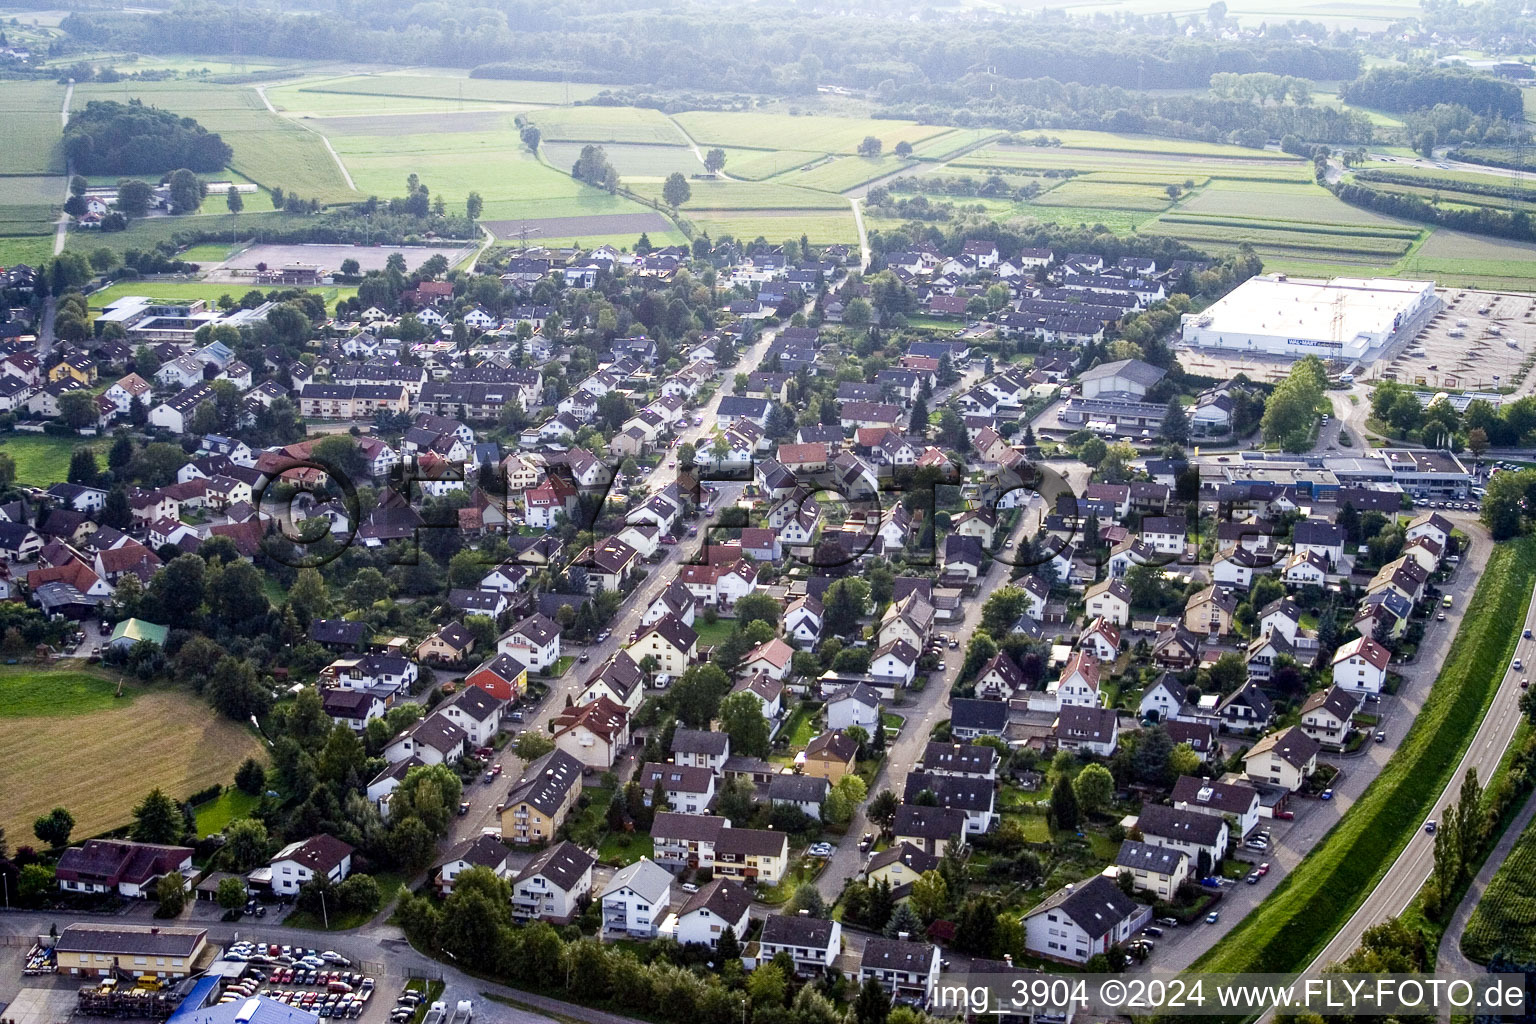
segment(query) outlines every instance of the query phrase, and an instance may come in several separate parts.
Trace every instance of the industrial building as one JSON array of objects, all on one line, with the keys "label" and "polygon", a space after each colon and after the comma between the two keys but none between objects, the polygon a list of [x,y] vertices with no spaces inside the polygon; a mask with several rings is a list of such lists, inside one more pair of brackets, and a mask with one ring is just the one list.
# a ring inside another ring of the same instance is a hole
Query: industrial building
[{"label": "industrial building", "polygon": [[1437,305],[1434,283],[1383,279],[1300,279],[1277,274],[1253,277],[1203,311],[1182,316],[1182,341],[1186,347],[1295,358],[1311,354],[1327,359],[1357,360],[1395,340],[1397,331]]}]

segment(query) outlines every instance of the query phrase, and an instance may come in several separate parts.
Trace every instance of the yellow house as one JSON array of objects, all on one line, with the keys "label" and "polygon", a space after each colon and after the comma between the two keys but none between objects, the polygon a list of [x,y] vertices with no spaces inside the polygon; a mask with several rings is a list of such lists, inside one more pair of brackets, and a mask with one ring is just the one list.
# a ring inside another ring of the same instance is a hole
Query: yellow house
[{"label": "yellow house", "polygon": [[207,944],[207,930],[198,928],[142,927],[115,923],[107,924],[84,923],[70,925],[63,930],[55,945],[58,973],[108,976],[118,969],[137,976],[152,975],[162,978],[181,978],[190,973]]},{"label": "yellow house", "polygon": [[831,731],[815,737],[808,745],[804,753],[803,774],[826,779],[835,785],[843,776],[855,770],[858,745],[856,741],[839,731]]},{"label": "yellow house", "polygon": [[1210,586],[1191,596],[1186,605],[1184,616],[1184,627],[1194,633],[1202,635],[1224,635],[1231,631],[1233,615],[1238,603],[1235,595],[1231,589],[1218,586]]},{"label": "yellow house", "polygon": [[582,791],[582,763],[564,750],[557,749],[528,765],[520,777],[509,790],[500,811],[503,840],[519,844],[545,843],[553,840],[557,831]]},{"label": "yellow house", "polygon": [[784,878],[788,868],[788,834],[776,831],[741,828],[723,828],[716,839],[714,872],[716,876],[745,881],[750,880],[774,885]]},{"label": "yellow house", "polygon": [[924,872],[937,869],[942,859],[908,843],[899,843],[872,856],[867,869],[867,877],[870,882],[883,881],[890,885],[893,891],[903,890]]},{"label": "yellow house", "polygon": [[89,357],[82,354],[73,354],[63,358],[49,370],[48,377],[49,382],[71,379],[88,386],[96,383],[98,375],[97,365]]},{"label": "yellow house", "polygon": [[451,621],[426,639],[416,647],[416,657],[418,661],[435,661],[456,664],[474,648],[474,637],[459,621]]}]

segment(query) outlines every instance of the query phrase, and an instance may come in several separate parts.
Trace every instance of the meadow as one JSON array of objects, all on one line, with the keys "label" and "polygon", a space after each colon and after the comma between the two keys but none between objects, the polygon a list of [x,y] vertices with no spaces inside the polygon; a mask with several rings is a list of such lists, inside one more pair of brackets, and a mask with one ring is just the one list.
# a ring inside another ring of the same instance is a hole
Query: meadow
[{"label": "meadow", "polygon": [[[225,295],[237,300],[252,289],[264,291],[272,290],[245,283],[240,284],[193,281],[145,281],[121,282],[92,293],[89,297],[90,310],[99,311],[126,296],[145,295],[157,299],[186,301],[201,299],[214,306]],[[320,296],[330,308],[337,302],[350,298],[358,292],[356,286],[322,286],[303,290]]]},{"label": "meadow", "polygon": [[660,111],[648,108],[597,106],[580,106],[543,109],[527,114],[527,120],[538,127],[546,141],[571,141],[593,143],[636,143],[664,146],[686,146],[687,139],[672,120]]},{"label": "meadow", "polygon": [[1432,278],[1447,286],[1528,292],[1536,289],[1536,244],[1511,242],[1441,229],[1437,229],[1395,269],[1400,276]]},{"label": "meadow", "polygon": [[470,78],[463,74],[444,70],[438,73],[397,72],[336,78],[302,86],[303,91],[455,101],[461,99],[478,102],[549,105],[577,103],[590,99],[606,87],[595,84]]},{"label": "meadow", "polygon": [[1495,953],[1502,953],[1517,962],[1527,963],[1536,960],[1536,892],[1532,891],[1530,881],[1536,874],[1536,823],[1526,828],[1476,905],[1462,938],[1461,951],[1475,962],[1487,964]]},{"label": "meadow", "polygon": [[1032,200],[1034,206],[1050,206],[1103,207],[1113,209],[1159,211],[1167,208],[1173,202],[1163,185],[1108,182],[1098,180],[1072,179],[1063,182],[1054,188]]},{"label": "meadow", "polygon": [[[773,182],[764,183],[726,180],[691,181],[691,197],[682,208],[685,213],[701,209],[722,210],[815,209],[847,209],[847,199],[835,194]],[[633,186],[633,191],[648,198],[661,199],[661,183],[643,183]]]},{"label": "meadow", "polygon": [[950,158],[967,149],[978,145],[1000,135],[1000,131],[989,129],[954,129],[925,140],[915,145],[913,155],[924,160],[944,160]]},{"label": "meadow", "polygon": [[788,210],[784,211],[689,211],[685,208],[683,213],[699,231],[707,231],[714,238],[729,234],[738,239],[752,240],[759,236],[773,240],[796,238],[803,234],[814,244],[853,243],[858,241],[857,229],[850,208],[841,212]]},{"label": "meadow", "polygon": [[5,122],[6,145],[0,147],[0,175],[63,173],[64,168],[61,115],[65,86],[49,81],[6,82],[0,93],[0,116]]},{"label": "meadow", "polygon": [[820,164],[808,170],[798,171],[782,175],[773,180],[789,185],[829,192],[841,193],[914,166],[915,162],[889,155],[876,158],[853,156],[840,157]]},{"label": "meadow", "polygon": [[106,447],[103,443],[88,444],[75,438],[57,437],[44,434],[12,434],[6,435],[2,448],[16,463],[16,483],[24,485],[45,487],[67,478],[68,465],[73,452],[79,447],[91,447],[99,453]]},{"label": "meadow", "polygon": [[1344,818],[1315,846],[1258,908],[1246,916],[1217,947],[1196,962],[1195,969],[1206,973],[1287,972],[1303,969],[1348,918],[1418,828],[1453,775],[1463,750],[1475,733],[1520,639],[1503,624],[1523,616],[1536,575],[1536,539],[1527,538],[1495,546],[1442,668],[1422,707],[1392,758]]},{"label": "meadow", "polygon": [[[604,143],[603,147],[606,157],[627,184],[639,179],[652,179],[659,181],[675,171],[689,176],[703,172],[704,168],[691,149],[680,145],[654,145]],[[541,143],[541,152],[546,161],[557,168],[569,168],[575,164],[583,147],[590,143],[578,142],[546,142]]]},{"label": "meadow", "polygon": [[820,158],[820,154],[799,150],[770,150],[743,148],[721,147],[727,158],[723,173],[731,178],[761,180],[817,162]]},{"label": "meadow", "polygon": [[1186,176],[1196,173],[1217,177],[1252,181],[1307,182],[1312,180],[1311,166],[1292,159],[1278,159],[1279,154],[1263,154],[1253,150],[1254,157],[1236,159],[1226,156],[1204,156],[1174,151],[1113,149],[1108,147],[1076,148],[993,143],[955,158],[951,166],[957,170],[962,168],[1042,171],[1046,170],[1107,171]]},{"label": "meadow", "polygon": [[[26,707],[35,709],[37,700],[49,700],[56,677],[65,679],[66,690],[40,714],[0,716],[0,776],[8,781],[0,793],[0,824],[11,836],[30,837],[32,820],[54,806],[66,806],[76,820],[75,834],[84,838],[128,823],[133,806],[156,785],[179,800],[215,781],[229,781],[245,757],[264,758],[263,747],[250,731],[220,716],[200,700],[182,690],[127,687],[138,692],[130,699],[113,699],[114,684],[99,676],[95,685],[68,682],[79,670],[25,669],[0,675],[6,705],[21,691],[40,691],[41,697],[26,695]],[[93,768],[90,772],[61,771],[57,762],[60,749]]]}]

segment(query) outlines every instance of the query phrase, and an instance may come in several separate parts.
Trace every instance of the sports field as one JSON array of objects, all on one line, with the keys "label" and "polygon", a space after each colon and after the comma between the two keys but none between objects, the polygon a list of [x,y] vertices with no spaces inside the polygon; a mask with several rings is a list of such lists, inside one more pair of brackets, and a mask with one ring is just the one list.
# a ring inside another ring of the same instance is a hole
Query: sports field
[{"label": "sports field", "polygon": [[[264,757],[261,743],[247,730],[223,718],[186,690],[125,686],[126,698],[115,698],[116,681],[109,674],[75,664],[45,669],[0,665],[0,777],[8,780],[0,790],[0,823],[16,843],[30,840],[32,820],[55,806],[65,806],[76,819],[75,835],[86,837],[129,822],[133,806],[156,785],[180,800],[216,781],[228,781],[246,756]],[[73,763],[92,765],[89,773],[60,768],[58,752],[68,750]]]}]

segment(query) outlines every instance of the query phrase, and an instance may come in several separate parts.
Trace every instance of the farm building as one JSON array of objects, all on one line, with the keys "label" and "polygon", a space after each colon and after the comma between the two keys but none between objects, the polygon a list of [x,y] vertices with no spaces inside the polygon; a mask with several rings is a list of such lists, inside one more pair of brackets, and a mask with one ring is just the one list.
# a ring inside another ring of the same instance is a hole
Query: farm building
[{"label": "farm building", "polygon": [[1182,316],[1182,341],[1189,347],[1293,357],[1316,355],[1325,358],[1357,359],[1391,341],[1396,331],[1435,303],[1434,283],[1381,279],[1300,279],[1278,274],[1253,277],[1204,311]]}]

